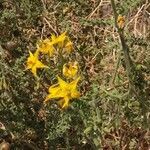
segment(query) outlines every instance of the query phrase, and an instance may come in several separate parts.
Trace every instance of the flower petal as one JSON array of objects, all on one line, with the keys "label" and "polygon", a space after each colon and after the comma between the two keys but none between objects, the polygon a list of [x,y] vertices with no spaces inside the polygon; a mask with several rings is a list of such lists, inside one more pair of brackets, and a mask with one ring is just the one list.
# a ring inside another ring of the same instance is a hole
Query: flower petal
[{"label": "flower petal", "polygon": [[58,76],[57,79],[58,77],[58,82],[59,86],[63,89],[67,88],[68,84],[68,83],[63,80]]}]

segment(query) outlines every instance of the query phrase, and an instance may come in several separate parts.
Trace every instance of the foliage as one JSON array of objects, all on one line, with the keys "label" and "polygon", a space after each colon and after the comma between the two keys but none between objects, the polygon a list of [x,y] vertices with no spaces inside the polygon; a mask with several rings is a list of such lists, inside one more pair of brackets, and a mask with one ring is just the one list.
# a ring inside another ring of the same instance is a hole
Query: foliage
[{"label": "foliage", "polygon": [[[131,58],[134,64],[136,74],[132,79],[138,88],[137,92],[141,91],[142,95],[139,100],[135,93],[131,91],[125,60],[118,37],[118,34],[114,27],[113,12],[110,2],[101,2],[94,0],[87,0],[86,2],[82,0],[73,1],[61,0],[50,1],[38,0],[1,0],[0,3],[0,144],[0,150],[3,143],[5,142],[9,143],[12,149],[84,149],[147,149],[150,144],[149,132],[150,90],[150,61],[149,44],[148,40],[149,36],[148,2],[136,0],[116,1],[117,11],[124,19],[123,24],[119,30],[124,31],[124,37],[129,47]],[[48,55],[42,54],[41,49],[39,57],[35,61],[39,60],[50,68],[37,67],[37,78],[30,70],[30,66],[27,71],[27,61],[30,54],[35,52],[41,46],[43,51],[43,43],[51,44],[51,35],[57,42],[50,45],[57,49],[63,49],[58,46],[61,41],[57,39],[64,31],[68,38],[66,43],[74,49],[68,52],[58,53]],[[67,97],[64,93],[72,93],[71,88],[71,81],[73,81],[79,76],[81,76],[79,86],[80,96],[69,97],[68,108],[62,109],[58,104],[56,99],[47,103],[43,103],[49,93],[48,90],[52,85],[53,93],[56,89],[61,92],[57,92],[53,98],[61,98]],[[65,85],[61,86],[57,84],[57,74],[65,81]],[[72,63],[66,64],[69,62],[74,62],[78,60],[78,67]]]}]

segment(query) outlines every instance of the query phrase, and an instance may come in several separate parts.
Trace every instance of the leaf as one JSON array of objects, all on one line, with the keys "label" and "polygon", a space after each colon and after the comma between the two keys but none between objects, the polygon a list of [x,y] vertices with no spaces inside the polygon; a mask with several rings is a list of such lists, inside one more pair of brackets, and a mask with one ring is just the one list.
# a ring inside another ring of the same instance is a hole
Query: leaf
[{"label": "leaf", "polygon": [[87,134],[92,130],[92,127],[90,126],[88,127],[84,130],[84,133]]}]

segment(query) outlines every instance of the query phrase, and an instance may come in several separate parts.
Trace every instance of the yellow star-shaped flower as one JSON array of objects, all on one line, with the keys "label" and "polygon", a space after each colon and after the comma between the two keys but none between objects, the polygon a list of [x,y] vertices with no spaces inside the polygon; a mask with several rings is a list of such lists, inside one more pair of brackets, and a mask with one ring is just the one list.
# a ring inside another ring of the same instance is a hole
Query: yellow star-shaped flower
[{"label": "yellow star-shaped flower", "polygon": [[38,60],[38,56],[39,52],[38,49],[33,55],[29,50],[29,57],[27,59],[27,68],[25,69],[31,69],[31,71],[36,78],[37,76],[37,68],[47,68],[49,67],[45,65],[40,61]]},{"label": "yellow star-shaped flower", "polygon": [[64,50],[68,53],[70,53],[73,49],[73,44],[69,38],[66,34],[66,32],[63,33],[57,37],[54,35],[51,36],[51,40],[53,45],[56,45],[60,48],[64,48]]},{"label": "yellow star-shaped flower", "polygon": [[56,37],[57,36],[53,35],[51,36],[51,40],[53,45],[57,45],[59,48],[63,48],[64,47],[64,43],[67,37],[66,34],[66,32],[65,32],[60,35]]},{"label": "yellow star-shaped flower", "polygon": [[37,45],[37,49],[44,54],[47,54],[51,57],[53,55],[55,48],[53,47],[53,43],[50,39],[46,39],[42,41],[40,41]]},{"label": "yellow star-shaped flower", "polygon": [[75,60],[75,62],[69,62],[68,64],[64,64],[63,67],[63,75],[68,78],[73,78],[77,75],[78,69],[78,64]]},{"label": "yellow star-shaped flower", "polygon": [[49,88],[49,93],[44,102],[46,102],[50,100],[51,99],[55,99],[59,100],[58,103],[62,108],[67,108],[69,104],[69,101],[72,99],[78,98],[80,97],[80,93],[77,89],[77,84],[80,78],[81,77],[79,77],[71,82],[69,83],[66,82],[59,77],[58,78],[58,83],[53,85]]},{"label": "yellow star-shaped flower", "polygon": [[69,38],[67,38],[66,43],[64,47],[66,52],[68,53],[72,52],[73,48],[73,44]]}]

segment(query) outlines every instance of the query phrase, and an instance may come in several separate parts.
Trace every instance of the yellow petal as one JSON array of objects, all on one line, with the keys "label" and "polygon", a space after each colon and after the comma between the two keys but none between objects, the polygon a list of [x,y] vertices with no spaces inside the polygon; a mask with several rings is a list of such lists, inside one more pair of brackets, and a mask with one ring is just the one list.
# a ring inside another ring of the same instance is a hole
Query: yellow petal
[{"label": "yellow petal", "polygon": [[49,97],[52,98],[58,98],[63,97],[62,94],[62,90],[59,86],[55,87],[51,86],[49,89]]},{"label": "yellow petal", "polygon": [[75,89],[77,86],[78,81],[79,83],[80,77],[78,77],[78,78],[74,80],[69,84],[70,86],[70,88]]},{"label": "yellow petal", "polygon": [[57,37],[53,35],[51,37],[53,45],[54,44],[58,44],[59,49],[60,48],[63,48],[64,44],[64,42],[67,36],[66,37],[66,32],[63,33]]},{"label": "yellow petal", "polygon": [[63,75],[66,77],[70,78],[74,78],[76,75],[78,71],[78,63],[76,62],[71,62],[67,64],[64,64],[63,67]]},{"label": "yellow petal", "polygon": [[38,45],[37,47],[39,51],[43,53],[44,54],[49,54],[50,58],[53,54],[54,52],[53,42],[50,41],[50,39],[46,39],[42,41],[41,41]]},{"label": "yellow petal", "polygon": [[28,57],[33,57],[33,53],[32,55],[31,51],[29,51],[29,55],[31,56]]},{"label": "yellow petal", "polygon": [[67,108],[69,105],[69,100],[66,96],[66,98],[60,99],[58,102],[58,103],[61,107],[63,109]]},{"label": "yellow petal", "polygon": [[65,63],[63,66],[63,75],[67,77],[68,77],[68,69]]},{"label": "yellow petal", "polygon": [[38,59],[39,51],[38,49],[37,49],[34,54],[34,57]]},{"label": "yellow petal", "polygon": [[36,65],[35,63],[36,68],[49,68],[49,67],[45,65],[41,62],[38,60],[37,59]]},{"label": "yellow petal", "polygon": [[68,41],[65,46],[65,49],[67,53],[70,53],[73,49],[73,43],[70,41]]},{"label": "yellow petal", "polygon": [[60,107],[62,108],[64,103],[65,103],[65,101],[63,97],[62,99],[61,99],[57,102]]},{"label": "yellow petal", "polygon": [[77,84],[80,79],[80,77],[77,78],[77,79],[71,82],[69,86],[70,86],[71,92],[71,98],[79,98],[80,97],[80,93],[77,89]]},{"label": "yellow petal", "polygon": [[76,90],[72,90],[71,95],[72,98],[79,98],[80,96],[80,92]]},{"label": "yellow petal", "polygon": [[34,65],[36,63],[36,59],[33,54],[29,51],[29,57],[27,58],[27,62],[26,69],[31,69]]},{"label": "yellow petal", "polygon": [[53,46],[51,46],[48,51],[49,55],[50,58],[54,53],[54,49],[55,50]]},{"label": "yellow petal", "polygon": [[63,33],[59,36],[57,38],[57,42],[63,42],[65,40],[66,36],[66,32]]},{"label": "yellow petal", "polygon": [[53,33],[51,36],[51,40],[52,44],[55,44],[56,40],[56,37]]},{"label": "yellow petal", "polygon": [[119,15],[117,19],[117,23],[119,28],[122,29],[124,28],[125,24],[125,17],[121,15]]},{"label": "yellow petal", "polygon": [[67,88],[68,84],[68,83],[63,80],[58,76],[57,79],[58,77],[58,83],[60,87],[60,88],[65,89],[63,88]]},{"label": "yellow petal", "polygon": [[68,107],[69,105],[69,98],[66,98],[64,99],[65,101],[62,107],[63,109]]},{"label": "yellow petal", "polygon": [[53,89],[58,87],[60,85],[58,84],[53,84],[55,85],[50,86],[48,90],[49,94],[50,93],[54,90]]}]

